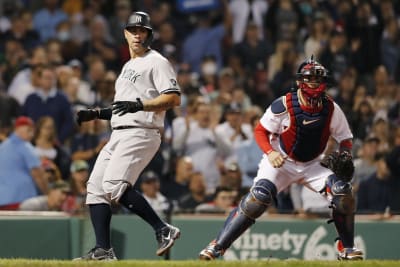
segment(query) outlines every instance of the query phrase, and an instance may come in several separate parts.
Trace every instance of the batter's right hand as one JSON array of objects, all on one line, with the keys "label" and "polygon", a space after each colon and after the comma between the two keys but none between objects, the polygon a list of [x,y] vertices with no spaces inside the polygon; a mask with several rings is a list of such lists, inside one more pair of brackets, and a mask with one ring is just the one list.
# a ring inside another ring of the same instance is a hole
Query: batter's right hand
[{"label": "batter's right hand", "polygon": [[274,168],[278,168],[282,166],[284,164],[285,158],[282,154],[276,151],[273,151],[268,154],[268,159],[271,164]]},{"label": "batter's right hand", "polygon": [[98,116],[99,114],[97,110],[93,109],[88,109],[86,110],[79,110],[77,113],[77,121],[78,125],[81,125],[82,122],[89,121],[98,118]]}]

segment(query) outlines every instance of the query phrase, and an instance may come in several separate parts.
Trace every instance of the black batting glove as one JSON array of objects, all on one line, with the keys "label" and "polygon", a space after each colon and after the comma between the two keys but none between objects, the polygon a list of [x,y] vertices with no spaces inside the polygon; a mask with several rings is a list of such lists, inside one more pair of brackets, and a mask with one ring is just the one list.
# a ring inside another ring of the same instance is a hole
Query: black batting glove
[{"label": "black batting glove", "polygon": [[117,114],[117,115],[121,116],[127,113],[135,113],[135,112],[143,110],[144,108],[142,101],[141,102],[140,98],[137,98],[137,101],[117,101],[112,103],[112,108],[113,114]]},{"label": "black batting glove", "polygon": [[78,125],[81,125],[82,122],[90,121],[96,119],[97,119],[99,114],[97,110],[93,109],[88,109],[86,110],[79,110],[77,113],[77,121]]}]

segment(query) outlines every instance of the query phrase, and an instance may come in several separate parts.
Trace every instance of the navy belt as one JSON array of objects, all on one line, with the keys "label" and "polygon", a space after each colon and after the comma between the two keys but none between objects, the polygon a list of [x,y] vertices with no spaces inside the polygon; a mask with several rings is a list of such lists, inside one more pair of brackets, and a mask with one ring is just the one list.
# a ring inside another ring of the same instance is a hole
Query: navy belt
[{"label": "navy belt", "polygon": [[126,129],[139,128],[143,128],[138,126],[125,125],[123,126],[118,126],[111,128],[114,130],[122,130]]},{"label": "navy belt", "polygon": [[135,128],[140,129],[145,129],[160,130],[159,128],[153,127],[155,128],[143,126],[124,125],[123,125],[121,126],[117,126],[112,128],[112,130],[118,130],[131,129]]}]

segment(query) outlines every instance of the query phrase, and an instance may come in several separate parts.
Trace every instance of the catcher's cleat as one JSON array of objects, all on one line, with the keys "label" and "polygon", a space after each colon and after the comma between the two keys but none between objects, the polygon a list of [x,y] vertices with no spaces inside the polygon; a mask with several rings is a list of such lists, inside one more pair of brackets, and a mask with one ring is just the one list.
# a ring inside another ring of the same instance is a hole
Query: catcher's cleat
[{"label": "catcher's cleat", "polygon": [[171,225],[167,224],[167,226],[163,227],[163,228],[156,232],[156,236],[158,243],[158,249],[155,253],[159,256],[161,256],[167,252],[173,245],[176,239],[180,238],[180,229]]},{"label": "catcher's cleat", "polygon": [[79,260],[89,260],[108,261],[115,261],[118,259],[117,258],[114,252],[113,248],[111,248],[107,250],[102,248],[96,247],[92,249],[85,255],[84,255],[81,257],[73,259],[74,261]]},{"label": "catcher's cleat", "polygon": [[360,250],[356,248],[344,248],[343,251],[339,252],[338,256],[338,260],[363,260],[363,252]]},{"label": "catcher's cleat", "polygon": [[356,248],[344,248],[341,240],[338,240],[336,244],[336,245],[338,252],[338,260],[363,260],[363,252],[360,250]]},{"label": "catcher's cleat", "polygon": [[199,259],[202,260],[214,260],[218,258],[223,255],[225,251],[217,244],[215,240],[213,240],[210,244],[199,253]]}]

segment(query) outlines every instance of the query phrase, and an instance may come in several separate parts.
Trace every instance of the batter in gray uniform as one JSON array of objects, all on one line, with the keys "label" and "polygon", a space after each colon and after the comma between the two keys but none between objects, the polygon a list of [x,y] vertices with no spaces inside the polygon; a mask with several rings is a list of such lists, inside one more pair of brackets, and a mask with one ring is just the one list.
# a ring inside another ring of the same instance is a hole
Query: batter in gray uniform
[{"label": "batter in gray uniform", "polygon": [[113,130],[109,141],[100,152],[87,184],[87,198],[86,203],[89,207],[90,215],[96,237],[96,246],[80,259],[89,260],[117,260],[110,242],[110,223],[112,214],[110,207],[111,202],[117,202],[138,215],[151,225],[155,231],[159,247],[156,253],[160,256],[168,251],[180,234],[179,229],[162,221],[146,201],[141,194],[132,188],[138,177],[154,156],[159,148],[161,142],[160,129],[162,129],[166,110],[180,104],[180,89],[176,81],[176,74],[168,60],[149,47],[153,37],[153,32],[148,14],[141,12],[135,12],[130,16],[124,31],[125,37],[128,43],[131,59],[124,65],[120,74],[116,81],[114,102],[110,108],[81,110],[77,114],[78,123],[95,119],[111,120],[111,125]]}]

